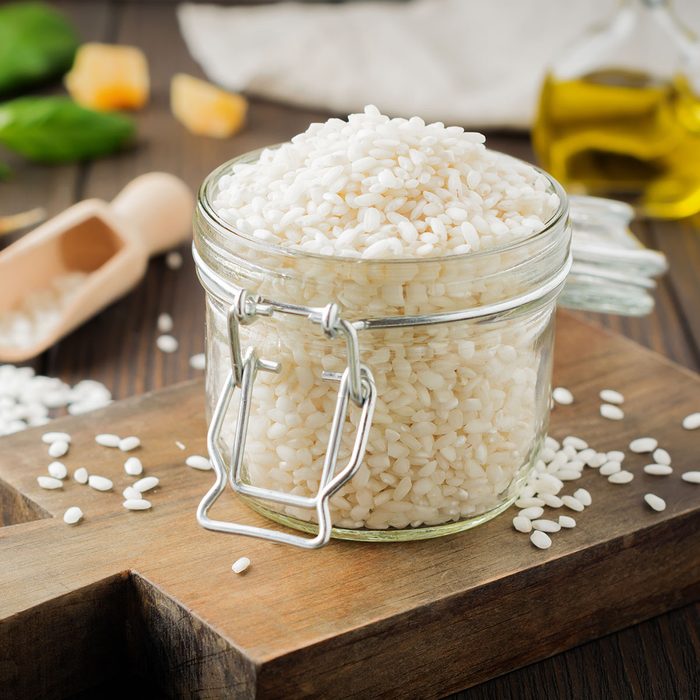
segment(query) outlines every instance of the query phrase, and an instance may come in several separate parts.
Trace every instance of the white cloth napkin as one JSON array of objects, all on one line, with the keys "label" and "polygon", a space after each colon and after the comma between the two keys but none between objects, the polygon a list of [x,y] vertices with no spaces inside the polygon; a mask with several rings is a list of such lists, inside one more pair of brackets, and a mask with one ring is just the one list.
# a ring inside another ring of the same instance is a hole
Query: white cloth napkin
[{"label": "white cloth napkin", "polygon": [[[419,115],[425,119],[478,127],[529,127],[534,113],[538,91],[547,65],[594,21],[605,19],[617,6],[616,0],[414,0],[410,3],[354,2],[333,5],[286,3],[253,7],[226,7],[185,3],[177,8],[180,27],[190,52],[210,79],[229,89],[248,92],[287,103],[345,113],[361,110],[364,105],[372,102],[388,115]],[[700,1],[682,0],[676,4],[685,22],[700,30]]]}]

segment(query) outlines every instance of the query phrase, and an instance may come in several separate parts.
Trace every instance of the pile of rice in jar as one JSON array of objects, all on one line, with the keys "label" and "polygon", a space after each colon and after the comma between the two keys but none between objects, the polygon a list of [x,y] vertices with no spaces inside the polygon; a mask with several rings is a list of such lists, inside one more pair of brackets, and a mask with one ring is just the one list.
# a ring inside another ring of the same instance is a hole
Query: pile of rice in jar
[{"label": "pile of rice in jar", "polygon": [[[237,262],[225,267],[229,282],[270,299],[313,307],[337,302],[347,320],[440,313],[482,307],[529,291],[565,264],[569,241],[540,234],[557,215],[564,230],[563,205],[551,180],[528,164],[485,148],[483,135],[418,119],[389,119],[371,105],[362,113],[313,125],[286,144],[259,152],[225,167],[204,190],[214,217],[234,234],[225,244]],[[542,441],[548,415],[554,295],[539,303],[472,321],[360,331],[361,360],[372,370],[379,392],[365,458],[356,476],[330,500],[334,527],[378,530],[414,528],[466,521],[504,506],[523,482]],[[305,496],[316,495],[339,384],[322,378],[322,371],[342,372],[348,363],[343,340],[327,340],[319,327],[304,318],[275,316],[241,328],[243,346],[253,345],[259,357],[282,362],[281,374],[257,373],[245,453],[247,480],[256,485]],[[208,297],[208,386],[210,405],[215,401],[230,365],[225,303]],[[345,463],[353,442],[359,410],[353,410],[346,424],[338,468]],[[313,511],[273,505],[280,512],[309,522]],[[231,415],[223,440],[229,449],[236,415]]]}]

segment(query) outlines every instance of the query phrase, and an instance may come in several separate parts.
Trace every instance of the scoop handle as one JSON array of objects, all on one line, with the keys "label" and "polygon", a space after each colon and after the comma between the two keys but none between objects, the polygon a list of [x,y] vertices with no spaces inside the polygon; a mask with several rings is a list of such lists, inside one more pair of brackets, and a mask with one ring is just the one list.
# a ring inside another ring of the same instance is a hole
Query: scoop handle
[{"label": "scoop handle", "polygon": [[171,174],[160,172],[152,172],[137,177],[128,184],[124,188],[109,205],[110,210],[123,225],[125,234],[130,238],[136,238],[151,256],[171,248],[187,240],[191,235],[194,198],[191,190],[182,180]]}]

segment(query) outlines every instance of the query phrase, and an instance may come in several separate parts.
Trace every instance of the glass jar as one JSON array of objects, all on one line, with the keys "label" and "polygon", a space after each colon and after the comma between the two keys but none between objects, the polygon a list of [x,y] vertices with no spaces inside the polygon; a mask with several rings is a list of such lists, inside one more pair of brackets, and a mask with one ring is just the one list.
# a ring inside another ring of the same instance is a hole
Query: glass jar
[{"label": "glass jar", "polygon": [[[543,230],[501,248],[440,258],[373,260],[324,256],[273,246],[239,233],[217,215],[212,203],[218,180],[235,162],[255,160],[257,152],[218,167],[202,184],[195,216],[194,257],[206,294],[207,354],[206,391],[210,419],[209,447],[218,480],[197,511],[200,523],[211,529],[256,535],[310,547],[324,544],[330,534],[338,538],[381,541],[423,539],[458,532],[488,520],[510,506],[536,460],[545,435],[549,414],[555,304],[571,265],[571,236],[566,195],[556,181],[546,176],[552,193],[558,194],[560,205]],[[233,486],[254,508],[277,522],[318,535],[313,540],[210,519],[206,510],[225,487],[225,470]],[[229,407],[234,393],[242,398]]]}]

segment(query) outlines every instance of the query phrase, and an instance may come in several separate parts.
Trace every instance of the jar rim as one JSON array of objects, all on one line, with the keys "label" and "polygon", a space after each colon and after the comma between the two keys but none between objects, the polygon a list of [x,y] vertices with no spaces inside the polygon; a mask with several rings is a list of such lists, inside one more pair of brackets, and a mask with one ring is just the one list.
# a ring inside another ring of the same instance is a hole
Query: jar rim
[{"label": "jar rim", "polygon": [[264,150],[278,148],[286,144],[284,142],[252,150],[224,162],[207,175],[199,188],[197,196],[197,206],[210,225],[229,235],[240,238],[267,252],[295,258],[331,261],[339,261],[364,265],[389,265],[422,262],[429,263],[452,262],[461,260],[472,261],[485,257],[515,250],[524,245],[530,244],[540,236],[544,236],[559,224],[568,214],[568,197],[562,185],[546,171],[524,160],[499,151],[492,151],[500,156],[529,166],[544,176],[559,199],[559,206],[541,228],[531,234],[501,246],[496,246],[483,250],[463,253],[415,258],[417,257],[362,258],[343,255],[327,255],[269,243],[245,234],[223,219],[214,208],[210,197],[212,188],[231,167],[240,162],[250,162]]}]

